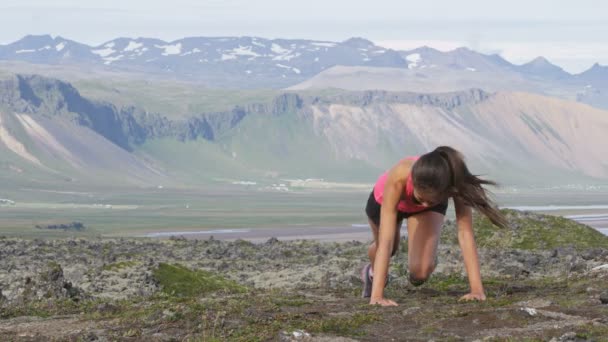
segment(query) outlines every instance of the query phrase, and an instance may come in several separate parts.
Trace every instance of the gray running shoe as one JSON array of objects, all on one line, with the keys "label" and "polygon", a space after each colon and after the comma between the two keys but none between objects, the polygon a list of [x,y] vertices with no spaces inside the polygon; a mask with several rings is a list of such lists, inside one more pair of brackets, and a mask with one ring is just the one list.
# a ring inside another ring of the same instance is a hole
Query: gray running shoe
[{"label": "gray running shoe", "polygon": [[[373,281],[373,277],[369,277],[369,273],[371,266],[370,262],[363,267],[363,268],[361,272],[361,279],[363,283],[362,298],[370,298],[371,296],[372,287]],[[388,283],[389,283],[391,279],[391,275],[387,274],[384,287],[386,287]]]},{"label": "gray running shoe", "polygon": [[371,297],[372,287],[372,279],[369,275],[369,270],[371,267],[371,263],[367,263],[363,268],[361,272],[361,279],[363,283],[362,296],[362,298],[369,298]]}]

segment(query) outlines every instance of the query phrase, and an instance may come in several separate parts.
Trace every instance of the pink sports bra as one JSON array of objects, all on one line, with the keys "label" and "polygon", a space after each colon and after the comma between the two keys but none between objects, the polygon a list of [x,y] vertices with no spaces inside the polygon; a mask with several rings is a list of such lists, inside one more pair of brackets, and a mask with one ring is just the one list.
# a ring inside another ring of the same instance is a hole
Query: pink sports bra
[{"label": "pink sports bra", "polygon": [[[418,205],[413,202],[413,194],[414,190],[412,177],[409,175],[406,184],[404,191],[405,191],[405,199],[402,198],[398,203],[397,207],[397,211],[411,213],[421,211],[429,208],[422,205]],[[388,175],[388,170],[380,176],[375,184],[374,189],[374,197],[379,204],[382,204],[385,185]],[[419,156],[405,157],[403,160],[411,160],[415,161],[419,159]]]}]

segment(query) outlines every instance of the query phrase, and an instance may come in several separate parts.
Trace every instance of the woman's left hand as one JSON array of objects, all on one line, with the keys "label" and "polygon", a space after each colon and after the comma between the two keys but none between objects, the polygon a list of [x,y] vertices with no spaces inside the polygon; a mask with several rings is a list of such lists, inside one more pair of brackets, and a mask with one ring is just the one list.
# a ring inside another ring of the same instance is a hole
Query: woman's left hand
[{"label": "woman's left hand", "polygon": [[473,293],[473,292],[463,296],[458,300],[461,301],[468,301],[472,300],[485,301],[486,299],[486,297],[484,293]]}]

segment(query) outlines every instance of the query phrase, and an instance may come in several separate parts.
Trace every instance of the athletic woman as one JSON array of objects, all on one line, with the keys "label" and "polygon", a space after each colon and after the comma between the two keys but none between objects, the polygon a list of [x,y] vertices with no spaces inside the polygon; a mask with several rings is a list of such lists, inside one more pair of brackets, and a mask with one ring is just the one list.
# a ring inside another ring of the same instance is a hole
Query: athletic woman
[{"label": "athletic woman", "polygon": [[461,247],[471,292],[463,296],[461,300],[485,300],[486,298],[480,274],[477,250],[472,227],[472,207],[486,215],[496,226],[507,227],[507,221],[490,199],[482,185],[497,185],[493,182],[481,179],[470,173],[460,152],[448,146],[441,146],[431,152],[418,157],[405,158],[379,177],[367,202],[366,211],[375,241],[368,248],[369,263],[362,269],[363,291],[362,296],[370,299],[370,304],[378,304],[384,306],[397,306],[396,302],[384,297],[384,288],[386,284],[390,258],[398,250],[400,238],[400,230],[403,220],[407,219],[408,241],[408,258],[409,280],[415,287],[423,284],[435,269],[437,248],[449,198],[454,200],[459,243]]}]

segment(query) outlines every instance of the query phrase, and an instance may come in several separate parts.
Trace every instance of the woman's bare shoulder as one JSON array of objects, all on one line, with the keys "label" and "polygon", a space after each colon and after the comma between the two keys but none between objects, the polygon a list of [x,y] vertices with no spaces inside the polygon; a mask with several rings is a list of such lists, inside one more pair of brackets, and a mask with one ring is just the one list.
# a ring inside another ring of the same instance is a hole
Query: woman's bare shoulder
[{"label": "woman's bare shoulder", "polygon": [[389,172],[389,178],[394,182],[405,182],[410,174],[412,167],[415,161],[407,159],[403,159],[393,166]]}]

